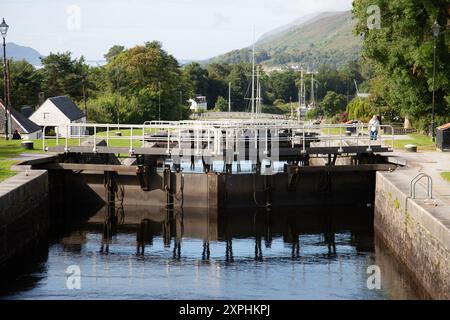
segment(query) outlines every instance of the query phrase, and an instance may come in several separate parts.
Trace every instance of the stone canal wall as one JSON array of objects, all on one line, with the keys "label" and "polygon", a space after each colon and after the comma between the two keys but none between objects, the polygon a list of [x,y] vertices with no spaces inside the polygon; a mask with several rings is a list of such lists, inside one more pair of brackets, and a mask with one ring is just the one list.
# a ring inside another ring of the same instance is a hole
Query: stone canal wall
[{"label": "stone canal wall", "polygon": [[[417,281],[428,293],[433,299],[450,299],[450,226],[448,218],[448,206],[444,203],[437,201],[437,206],[426,204],[425,197],[414,200],[409,197],[409,184],[414,175],[404,174],[400,168],[396,173],[378,172],[376,176],[375,217],[374,224],[376,233],[391,250],[395,253],[398,258],[407,268]],[[418,192],[422,190],[417,187]]]},{"label": "stone canal wall", "polygon": [[20,172],[15,176],[0,183],[0,265],[2,265],[11,258],[19,254],[22,250],[26,248],[38,238],[45,235],[49,226],[48,186],[48,175],[47,171],[39,170],[33,170],[26,172]]}]

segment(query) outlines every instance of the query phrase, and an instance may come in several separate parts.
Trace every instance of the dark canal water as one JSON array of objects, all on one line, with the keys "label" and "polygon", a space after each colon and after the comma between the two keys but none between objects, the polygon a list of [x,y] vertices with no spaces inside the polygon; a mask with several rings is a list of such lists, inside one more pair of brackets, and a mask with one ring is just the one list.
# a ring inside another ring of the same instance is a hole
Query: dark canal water
[{"label": "dark canal water", "polygon": [[[390,253],[375,237],[373,231],[373,216],[371,208],[347,208],[324,207],[274,211],[232,210],[219,212],[197,209],[171,213],[160,209],[144,208],[127,208],[119,214],[118,227],[105,222],[106,208],[81,222],[71,222],[66,234],[58,236],[48,242],[34,258],[16,265],[0,285],[0,298],[5,299],[415,299],[424,297]],[[367,285],[368,267],[376,264],[381,269],[381,289],[370,290]],[[80,289],[69,289],[72,271],[67,273],[69,266],[76,266],[80,272]]]}]

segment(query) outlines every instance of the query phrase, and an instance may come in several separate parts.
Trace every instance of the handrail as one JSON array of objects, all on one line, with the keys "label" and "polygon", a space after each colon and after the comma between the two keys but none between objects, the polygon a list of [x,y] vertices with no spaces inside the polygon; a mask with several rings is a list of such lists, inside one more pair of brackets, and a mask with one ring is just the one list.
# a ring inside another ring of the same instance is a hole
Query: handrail
[{"label": "handrail", "polygon": [[432,177],[427,174],[423,173],[420,173],[417,175],[411,180],[410,185],[410,198],[415,199],[416,199],[416,184],[421,180],[424,178],[427,178],[427,195],[428,199],[433,199],[433,182]]},{"label": "handrail", "polygon": [[[371,151],[374,145],[383,145],[383,134],[378,134],[377,141],[370,141],[366,135],[365,131],[368,125],[363,123],[353,124],[327,124],[317,125],[310,122],[302,123],[290,120],[260,119],[246,119],[227,121],[222,120],[214,121],[146,121],[143,125],[74,123],[55,128],[57,132],[56,138],[48,136],[44,133],[49,126],[44,126],[42,138],[43,150],[48,150],[47,141],[54,138],[58,147],[62,140],[66,152],[70,151],[70,147],[75,145],[70,139],[74,137],[78,146],[81,146],[81,139],[90,137],[94,142],[93,151],[97,150],[97,142],[104,139],[108,148],[113,140],[122,141],[119,146],[128,146],[129,154],[134,154],[134,148],[145,147],[145,142],[151,137],[152,142],[162,142],[167,143],[167,153],[170,154],[172,148],[180,148],[180,142],[194,143],[196,150],[204,149],[204,144],[213,154],[221,155],[222,132],[227,132],[225,138],[229,137],[236,143],[242,143],[246,138],[246,134],[255,138],[255,148],[259,139],[266,147],[276,136],[276,141],[282,143],[289,143],[294,149],[296,144],[304,144],[300,151],[306,154],[306,149],[309,144],[319,141],[331,147],[338,147],[338,152],[345,152],[343,147],[347,142],[355,141],[357,146],[362,145],[362,139],[368,139],[369,150]],[[112,136],[109,131],[113,128],[119,130],[127,130],[130,134]],[[350,128],[357,134],[348,136],[346,131]],[[379,125],[380,129],[387,127],[393,128],[391,125]],[[277,134],[282,131],[288,132],[287,136]],[[164,135],[150,135],[159,132],[164,132]],[[394,137],[392,133],[392,149],[394,146]],[[93,135],[89,134],[88,129],[90,129]],[[334,128],[336,133],[331,134]]]}]

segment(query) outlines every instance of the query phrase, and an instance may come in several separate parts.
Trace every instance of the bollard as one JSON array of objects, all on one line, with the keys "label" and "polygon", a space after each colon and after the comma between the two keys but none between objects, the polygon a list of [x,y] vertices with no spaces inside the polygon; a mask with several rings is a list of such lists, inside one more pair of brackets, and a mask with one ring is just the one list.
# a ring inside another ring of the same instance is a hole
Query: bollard
[{"label": "bollard", "polygon": [[404,146],[406,147],[405,148],[406,152],[417,152],[417,145],[409,144]]},{"label": "bollard", "polygon": [[22,148],[29,150],[33,150],[34,148],[34,142],[32,141],[23,141],[21,144]]}]

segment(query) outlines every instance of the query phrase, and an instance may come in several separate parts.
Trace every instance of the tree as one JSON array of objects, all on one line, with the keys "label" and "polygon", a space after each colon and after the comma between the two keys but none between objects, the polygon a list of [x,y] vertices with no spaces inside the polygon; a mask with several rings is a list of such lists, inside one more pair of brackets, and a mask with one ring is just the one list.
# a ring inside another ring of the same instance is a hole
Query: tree
[{"label": "tree", "polygon": [[147,120],[154,120],[159,118],[159,110],[161,105],[161,119],[172,120],[178,119],[187,113],[184,110],[184,101],[183,96],[188,97],[192,95],[192,84],[190,80],[182,74],[176,59],[163,50],[160,42],[148,42],[143,46],[137,46],[123,52],[118,55],[105,66],[106,70],[108,87],[111,92],[117,93],[129,99],[137,99],[138,112],[133,112],[133,114],[139,114],[141,123]]},{"label": "tree", "polygon": [[365,98],[364,99],[360,98],[355,98],[348,104],[347,108],[347,112],[349,119],[355,120],[359,120],[364,122],[368,122],[372,116],[372,115],[376,113],[374,109],[371,105],[369,99]]},{"label": "tree", "polygon": [[231,82],[231,93],[232,107],[234,111],[248,111],[248,100],[244,100],[250,96],[249,92],[251,92],[250,88],[251,84],[251,80],[249,76],[247,76],[251,74],[251,65],[246,63],[240,63],[231,66],[231,69],[228,80]]},{"label": "tree", "polygon": [[271,74],[269,80],[269,89],[273,94],[273,99],[281,99],[285,101],[290,101],[290,100],[294,101],[298,100],[298,90],[296,84],[296,79],[297,75],[292,71],[283,71],[285,72],[276,71]]},{"label": "tree", "polygon": [[[24,60],[19,61],[11,60],[9,62],[10,67],[11,89],[11,104],[18,109],[22,106],[34,106],[38,104],[38,97],[40,90],[42,80],[40,74],[36,72],[34,66]],[[0,81],[0,92],[3,92],[3,81]],[[3,74],[3,64],[0,67],[0,74]]]},{"label": "tree", "polygon": [[209,75],[207,70],[202,68],[198,63],[194,62],[193,63],[186,65],[183,70],[183,73],[188,76],[193,83],[195,92],[195,94],[206,95],[208,90],[208,77]]},{"label": "tree", "polygon": [[213,108],[217,111],[227,111],[228,109],[228,102],[224,97],[220,96],[219,96],[215,105],[215,108]]},{"label": "tree", "polygon": [[[430,123],[431,113],[433,62],[433,35],[431,31],[431,27],[435,20],[442,26],[446,26],[450,17],[448,0],[398,0],[394,1],[376,0],[355,0],[353,4],[353,13],[358,22],[354,30],[355,34],[365,34],[362,50],[362,56],[374,65],[374,76],[384,83],[385,92],[377,92],[382,86],[372,87],[371,92],[383,97],[383,103],[393,108],[404,116],[408,115],[417,121],[423,129]],[[441,122],[450,121],[450,33],[443,31],[437,40],[436,65],[436,112]],[[381,28],[369,29],[367,25],[368,16],[367,10],[370,5],[378,5],[382,13]]]},{"label": "tree", "polygon": [[142,114],[140,114],[141,109],[139,108],[137,99],[133,97],[126,97],[116,93],[106,92],[95,98],[88,100],[88,108],[90,112],[90,119],[100,123],[140,123],[142,119]]},{"label": "tree", "polygon": [[329,91],[325,97],[319,104],[320,109],[323,111],[324,115],[328,117],[332,117],[336,115],[345,111],[346,102],[346,98],[344,95],[331,91]]},{"label": "tree", "polygon": [[105,58],[107,62],[109,62],[115,57],[121,53],[125,51],[125,47],[121,45],[114,45],[114,46],[110,48],[108,52],[104,55],[104,59]]},{"label": "tree", "polygon": [[42,59],[43,68],[38,71],[42,79],[42,90],[47,97],[63,95],[68,95],[73,99],[78,101],[83,98],[83,84],[86,85],[88,80],[87,77],[89,71],[89,67],[85,62],[83,57],[76,59],[72,59],[70,52],[52,54],[53,53]]}]

